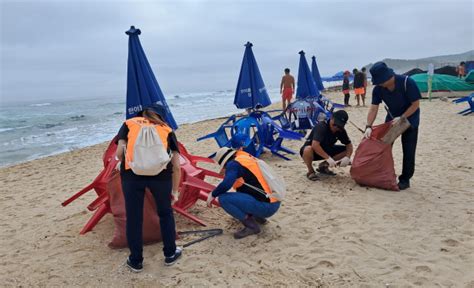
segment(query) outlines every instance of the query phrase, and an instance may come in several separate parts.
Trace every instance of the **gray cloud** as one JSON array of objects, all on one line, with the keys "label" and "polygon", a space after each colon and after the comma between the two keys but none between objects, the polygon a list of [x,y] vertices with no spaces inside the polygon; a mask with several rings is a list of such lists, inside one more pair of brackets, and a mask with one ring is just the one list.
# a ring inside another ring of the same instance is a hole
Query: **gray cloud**
[{"label": "gray cloud", "polygon": [[126,86],[127,36],[123,33],[131,24],[142,29],[141,41],[156,76],[165,94],[185,92],[231,89],[235,87],[246,41],[254,42],[254,51],[266,84],[270,87],[278,86],[283,67],[289,67],[296,73],[299,58],[298,51],[306,50],[308,59],[315,53],[322,75],[330,75],[341,70],[360,66],[385,58],[415,58],[463,52],[473,48],[473,5],[470,1],[253,1],[101,1],[42,1],[26,2],[2,1],[1,8],[1,100],[95,97],[117,97],[124,99]]}]

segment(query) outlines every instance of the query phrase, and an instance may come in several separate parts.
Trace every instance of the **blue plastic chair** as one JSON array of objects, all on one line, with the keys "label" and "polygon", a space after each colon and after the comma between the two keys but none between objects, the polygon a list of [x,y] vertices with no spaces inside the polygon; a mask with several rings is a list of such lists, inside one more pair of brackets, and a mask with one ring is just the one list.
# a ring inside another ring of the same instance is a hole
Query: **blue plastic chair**
[{"label": "blue plastic chair", "polygon": [[470,107],[466,109],[459,112],[457,113],[464,116],[474,113],[474,93],[473,93],[468,96],[463,97],[458,99],[453,100],[454,103],[457,103],[468,102],[469,106]]},{"label": "blue plastic chair", "polygon": [[291,160],[279,152],[282,151],[289,154],[295,154],[295,152],[287,148],[282,146],[282,142],[284,139],[295,140],[300,140],[304,137],[298,133],[291,131],[286,130],[280,127],[272,118],[269,114],[265,113],[261,116],[262,123],[262,127],[264,127],[264,146],[271,151],[272,154],[286,160]]},{"label": "blue plastic chair", "polygon": [[231,144],[230,139],[226,130],[230,130],[231,132],[234,122],[235,124],[236,115],[233,115],[227,119],[218,129],[216,132],[206,135],[197,139],[197,141],[205,140],[206,139],[210,138],[214,138],[216,141],[219,147],[230,147]]},{"label": "blue plastic chair", "polygon": [[242,118],[238,120],[233,124],[231,132],[231,137],[238,133],[248,135],[249,139],[251,140],[248,146],[244,147],[244,151],[256,157],[259,157],[263,151],[264,147],[263,141],[264,137],[263,133],[263,129],[258,120],[250,115]]},{"label": "blue plastic chair", "polygon": [[314,110],[314,106],[311,102],[301,99],[290,104],[288,109],[289,113],[289,118],[290,126],[292,130],[303,130],[312,129],[314,126],[313,118]]}]

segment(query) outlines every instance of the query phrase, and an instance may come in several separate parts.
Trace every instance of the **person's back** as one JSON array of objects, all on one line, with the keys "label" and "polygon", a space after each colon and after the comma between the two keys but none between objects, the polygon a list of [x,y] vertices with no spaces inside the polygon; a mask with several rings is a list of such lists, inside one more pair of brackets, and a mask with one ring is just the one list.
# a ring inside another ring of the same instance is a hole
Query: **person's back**
[{"label": "person's back", "polygon": [[286,108],[290,103],[292,99],[295,88],[295,82],[294,77],[290,74],[290,70],[291,69],[287,68],[284,70],[285,74],[282,78],[280,86],[280,91],[282,98],[282,105],[283,110],[286,110]]},{"label": "person's back", "polygon": [[294,77],[290,74],[285,74],[282,78],[282,85],[283,89],[287,88],[291,88],[293,89],[295,81]]}]

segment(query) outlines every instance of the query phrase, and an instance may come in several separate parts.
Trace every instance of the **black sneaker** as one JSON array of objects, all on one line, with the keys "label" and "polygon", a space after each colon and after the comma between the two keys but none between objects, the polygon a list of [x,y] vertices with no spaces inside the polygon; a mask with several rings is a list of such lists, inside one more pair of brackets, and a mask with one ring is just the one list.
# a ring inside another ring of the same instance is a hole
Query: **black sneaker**
[{"label": "black sneaker", "polygon": [[180,247],[176,247],[176,250],[174,255],[170,257],[165,257],[165,259],[164,261],[166,266],[170,266],[174,264],[180,258],[182,254],[182,248]]},{"label": "black sneaker", "polygon": [[410,187],[410,185],[409,181],[399,181],[398,185],[399,189],[400,190],[404,190]]},{"label": "black sneaker", "polygon": [[143,268],[143,263],[133,264],[132,263],[130,260],[130,258],[127,258],[126,265],[131,271],[137,273],[142,272]]}]

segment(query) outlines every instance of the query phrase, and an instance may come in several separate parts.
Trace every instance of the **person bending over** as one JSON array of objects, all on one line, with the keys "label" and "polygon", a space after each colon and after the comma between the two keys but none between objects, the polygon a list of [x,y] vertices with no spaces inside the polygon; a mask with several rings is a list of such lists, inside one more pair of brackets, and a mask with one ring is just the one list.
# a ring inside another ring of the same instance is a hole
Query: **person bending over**
[{"label": "person bending over", "polygon": [[[252,235],[260,233],[261,229],[259,225],[267,222],[266,218],[270,217],[276,213],[280,206],[280,202],[272,196],[272,192],[268,184],[265,180],[255,158],[240,148],[236,150],[226,147],[222,147],[216,153],[213,159],[221,168],[221,174],[225,175],[221,183],[208,196],[207,203],[210,208],[214,198],[217,198],[220,205],[227,213],[238,220],[244,225],[243,229],[234,233],[234,239],[240,239]],[[231,188],[235,188],[236,192],[228,192]]]},{"label": "person bending over", "polygon": [[[353,146],[344,127],[348,120],[348,114],[343,110],[335,111],[328,122],[319,122],[311,131],[305,143],[300,150],[300,154],[304,161],[308,169],[307,176],[308,179],[314,181],[319,180],[318,176],[315,172],[312,163],[315,161],[324,160],[319,165],[317,171],[322,174],[330,175],[334,175],[336,174],[329,169],[338,165],[342,167],[349,165],[351,161],[350,158],[353,152]],[[338,140],[344,145],[335,145]]]}]

